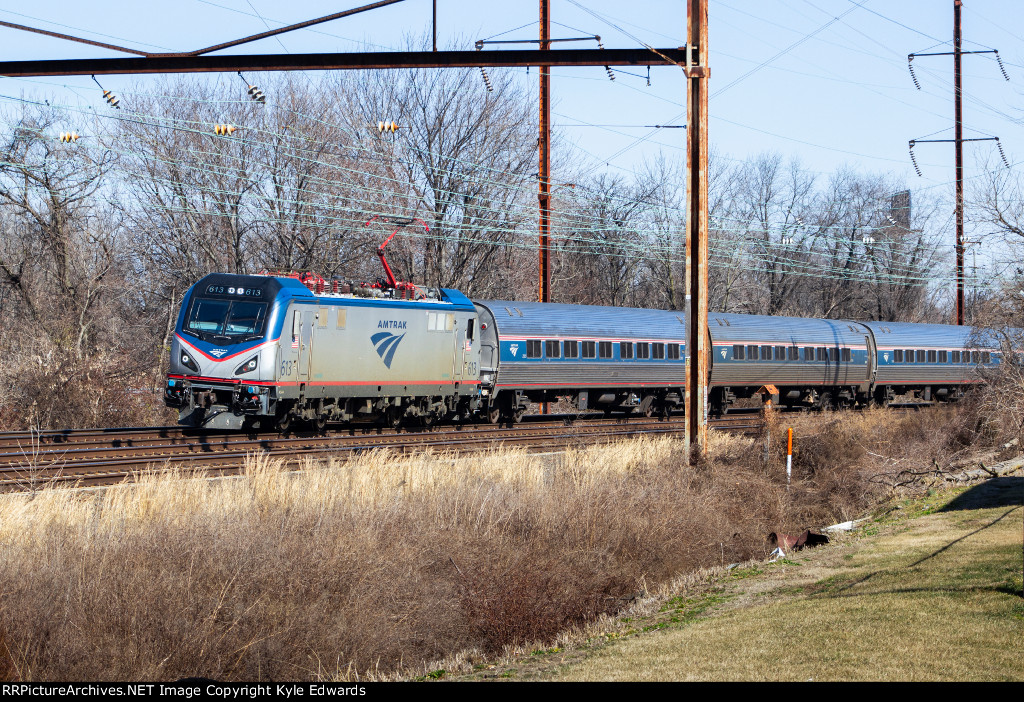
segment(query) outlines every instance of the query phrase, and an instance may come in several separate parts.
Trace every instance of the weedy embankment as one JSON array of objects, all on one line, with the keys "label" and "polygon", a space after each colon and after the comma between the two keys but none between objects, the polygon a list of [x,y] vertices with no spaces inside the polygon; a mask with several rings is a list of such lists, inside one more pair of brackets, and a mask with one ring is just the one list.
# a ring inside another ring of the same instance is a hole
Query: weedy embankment
[{"label": "weedy embankment", "polygon": [[775,428],[767,463],[758,440],[716,436],[709,459],[693,469],[685,465],[676,440],[643,440],[543,457],[505,450],[469,458],[434,455],[406,458],[379,452],[350,463],[309,464],[302,472],[282,471],[276,463],[254,458],[238,479],[206,480],[170,474],[144,476],[136,484],[92,492],[50,489],[0,498],[0,624],[9,658],[0,671],[24,680],[173,679],[188,676],[254,680],[384,676],[428,671],[430,663],[460,650],[468,663],[512,645],[550,639],[562,630],[623,608],[639,594],[697,568],[762,557],[769,531],[790,531],[852,518],[890,490],[878,477],[877,458],[925,465],[942,451],[936,432],[950,420],[940,412],[897,415],[870,413],[798,418],[796,471],[788,491],[781,456],[781,424]]}]

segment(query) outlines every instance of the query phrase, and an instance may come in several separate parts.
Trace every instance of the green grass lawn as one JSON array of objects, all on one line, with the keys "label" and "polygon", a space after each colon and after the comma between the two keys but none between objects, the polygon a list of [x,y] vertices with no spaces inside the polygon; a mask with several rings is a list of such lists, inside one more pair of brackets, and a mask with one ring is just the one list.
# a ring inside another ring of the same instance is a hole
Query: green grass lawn
[{"label": "green grass lawn", "polygon": [[582,681],[632,680],[1024,680],[1024,599],[1022,595],[1022,498],[1024,478],[1001,478],[971,489],[945,493],[902,506],[899,519],[883,518],[837,544],[795,554],[784,563],[736,571],[715,584],[712,603],[693,616],[677,616],[645,633],[641,621],[634,632],[542,675],[546,679]]}]

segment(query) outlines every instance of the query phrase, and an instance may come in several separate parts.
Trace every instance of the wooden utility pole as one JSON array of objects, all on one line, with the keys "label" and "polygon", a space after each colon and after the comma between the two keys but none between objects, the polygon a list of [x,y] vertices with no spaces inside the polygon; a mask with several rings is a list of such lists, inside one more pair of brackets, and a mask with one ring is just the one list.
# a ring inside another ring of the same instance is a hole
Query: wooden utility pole
[{"label": "wooden utility pole", "polygon": [[[539,290],[538,301],[550,303],[549,233],[550,219],[550,65],[540,65],[539,70],[540,91],[539,96],[540,125],[538,142],[539,150],[538,190],[539,212]],[[550,50],[550,25],[549,0],[540,0],[540,51]]]},{"label": "wooden utility pole", "polygon": [[688,93],[687,124],[688,216],[687,222],[685,279],[687,311],[686,366],[686,449],[691,462],[704,455],[707,448],[708,372],[708,332],[707,325],[708,303],[708,93],[709,68],[707,0],[688,0],[686,67]]},{"label": "wooden utility pole", "polygon": [[953,56],[954,64],[955,173],[956,223],[956,325],[964,325],[964,225],[963,180],[963,135],[962,122],[961,23],[961,0],[954,0]]},{"label": "wooden utility pole", "polygon": [[953,0],[953,52],[912,53],[908,55],[908,64],[911,76],[917,89],[922,89],[913,69],[913,59],[922,56],[943,56],[952,55],[954,63],[954,139],[916,139],[909,142],[911,160],[918,175],[923,175],[914,156],[914,145],[921,143],[954,143],[955,153],[955,203],[956,303],[955,308],[956,324],[964,325],[965,308],[964,291],[964,205],[963,182],[963,143],[975,141],[995,141],[1001,157],[1008,169],[1009,165],[998,137],[963,138],[962,96],[962,73],[961,68],[962,56],[968,54],[993,54],[1005,80],[1010,81],[997,49],[962,51],[962,37],[961,16],[962,0]]}]

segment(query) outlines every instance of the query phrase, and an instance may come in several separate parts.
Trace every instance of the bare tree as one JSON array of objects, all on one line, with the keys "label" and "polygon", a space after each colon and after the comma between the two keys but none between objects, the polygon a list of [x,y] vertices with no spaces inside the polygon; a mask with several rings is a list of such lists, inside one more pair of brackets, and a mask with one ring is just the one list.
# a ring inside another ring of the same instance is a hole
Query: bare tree
[{"label": "bare tree", "polygon": [[807,234],[800,225],[810,217],[815,181],[814,175],[804,171],[796,159],[784,164],[780,154],[762,154],[750,160],[744,169],[739,183],[741,203],[737,210],[737,227],[743,231],[751,283],[747,292],[747,311],[765,314],[782,314],[796,309],[799,293],[807,283],[802,251]]},{"label": "bare tree", "polygon": [[10,122],[10,133],[0,162],[0,205],[4,212],[3,238],[0,242],[0,281],[17,297],[31,327],[46,334],[56,346],[72,350],[79,358],[88,350],[98,304],[112,281],[104,280],[118,260],[117,224],[111,224],[96,199],[112,157],[105,150],[58,141],[57,116],[50,107],[25,108]]},{"label": "bare tree", "polygon": [[650,199],[657,187],[653,182],[642,186],[603,173],[578,187],[573,204],[559,224],[559,243],[556,266],[560,280],[559,299],[570,302],[641,307],[652,306],[651,289],[647,282],[644,264],[650,253],[646,216],[650,206]]},{"label": "bare tree", "polygon": [[[491,73],[493,92],[489,92],[474,70],[416,71],[401,72],[375,71],[339,80],[337,91],[346,96],[350,127],[365,145],[367,180],[375,192],[366,211],[424,219],[430,230],[418,240],[406,240],[395,247],[404,269],[430,285],[457,287],[470,295],[503,290],[502,271],[509,255],[506,248],[521,245],[520,230],[533,220],[525,207],[534,183],[536,142],[531,105],[506,72]],[[376,122],[384,120],[398,124],[397,133],[377,133]]]}]

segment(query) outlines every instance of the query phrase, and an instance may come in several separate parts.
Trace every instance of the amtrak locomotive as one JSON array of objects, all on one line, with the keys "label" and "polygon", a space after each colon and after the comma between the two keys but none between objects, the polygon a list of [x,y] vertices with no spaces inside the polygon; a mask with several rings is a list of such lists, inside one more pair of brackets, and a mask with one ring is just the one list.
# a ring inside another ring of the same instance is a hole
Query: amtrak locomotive
[{"label": "amtrak locomotive", "polygon": [[[361,286],[308,276],[211,274],[196,283],[184,296],[173,339],[164,402],[179,410],[180,424],[211,428],[275,427],[282,431],[298,420],[322,429],[327,422],[366,421],[429,424],[440,419],[519,421],[531,403],[567,398],[579,409],[666,415],[683,402],[686,327],[681,312],[511,301],[472,301],[454,289],[423,290],[409,284]],[[723,414],[737,398],[749,397],[767,385],[773,385],[781,405],[812,407],[883,405],[905,392],[927,400],[952,400],[980,378],[976,367],[1000,362],[995,342],[973,340],[970,328],[942,325],[843,321],[713,313],[709,315],[711,412]]]}]

